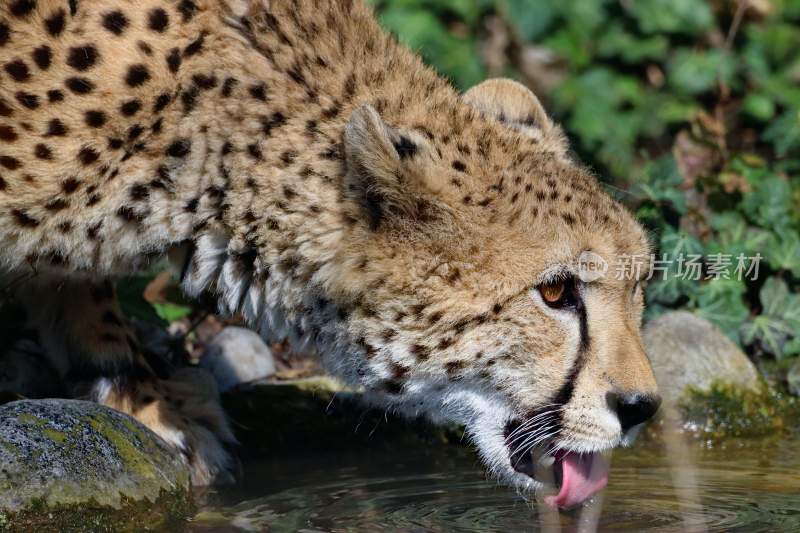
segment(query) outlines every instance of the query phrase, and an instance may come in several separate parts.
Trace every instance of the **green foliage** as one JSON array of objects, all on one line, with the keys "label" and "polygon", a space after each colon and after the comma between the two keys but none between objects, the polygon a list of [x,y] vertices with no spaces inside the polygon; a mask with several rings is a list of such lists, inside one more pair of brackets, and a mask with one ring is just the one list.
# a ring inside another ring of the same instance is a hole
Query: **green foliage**
[{"label": "green foliage", "polygon": [[[687,308],[712,321],[748,350],[779,358],[800,355],[800,169],[800,3],[796,0],[763,0],[736,14],[743,2],[700,0],[373,0],[383,23],[464,90],[487,74],[480,43],[490,40],[488,20],[501,20],[507,32],[506,68],[499,75],[517,75],[535,87],[541,80],[520,62],[526,49],[548,51],[560,68],[558,79],[541,94],[551,112],[563,124],[578,154],[610,184],[609,193],[628,204],[651,233],[656,253],[677,256],[730,257],[730,276],[710,276],[706,265],[699,280],[682,278],[687,265],[675,261],[651,280],[647,289],[648,317],[675,308]],[[758,275],[736,276],[737,257],[758,257]]]}]

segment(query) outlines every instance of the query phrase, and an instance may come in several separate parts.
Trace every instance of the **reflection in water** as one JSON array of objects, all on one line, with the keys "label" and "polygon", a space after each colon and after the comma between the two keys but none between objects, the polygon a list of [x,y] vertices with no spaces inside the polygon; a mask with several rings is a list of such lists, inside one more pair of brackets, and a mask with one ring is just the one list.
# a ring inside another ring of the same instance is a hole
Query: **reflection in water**
[{"label": "reflection in water", "polygon": [[[401,531],[405,532],[542,531],[542,520],[536,505],[524,502],[512,492],[485,479],[476,457],[472,451],[453,446],[423,450],[363,451],[359,454],[306,457],[302,459],[263,461],[247,465],[245,485],[212,497],[212,501],[192,525],[193,531],[350,532]],[[687,523],[708,531],[800,531],[800,437],[776,442],[727,441],[725,448],[694,449],[693,468],[673,478],[687,463],[670,464],[666,450],[659,444],[642,442],[631,449],[615,452],[610,481],[597,517],[577,512],[561,514],[560,525],[563,531],[587,531],[585,520],[596,520],[599,531],[685,531]],[[687,472],[695,479],[697,499],[677,496],[695,488],[676,486],[687,481]]]}]

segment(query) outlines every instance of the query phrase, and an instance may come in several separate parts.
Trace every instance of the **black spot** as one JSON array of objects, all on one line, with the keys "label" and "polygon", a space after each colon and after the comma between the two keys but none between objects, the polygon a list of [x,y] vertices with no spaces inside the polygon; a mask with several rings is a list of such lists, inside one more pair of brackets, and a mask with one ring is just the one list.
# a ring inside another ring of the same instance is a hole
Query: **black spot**
[{"label": "black spot", "polygon": [[232,93],[234,87],[238,84],[238,80],[231,77],[225,78],[222,88],[221,93],[223,97],[229,97]]},{"label": "black spot", "polygon": [[131,87],[137,87],[142,85],[150,79],[150,73],[144,64],[137,64],[129,67],[125,80],[127,85]]},{"label": "black spot", "polygon": [[119,138],[110,138],[109,141],[109,147],[116,150],[121,148],[124,144],[123,140]]},{"label": "black spot", "polygon": [[78,0],[68,0],[68,4],[70,9],[70,14],[74,16],[77,12],[77,8]]},{"label": "black spot", "polygon": [[466,168],[466,166],[463,162],[456,160],[452,162],[452,168],[460,172],[465,172]]},{"label": "black spot", "polygon": [[249,87],[248,91],[251,96],[256,99],[262,101],[267,101],[266,88],[264,83]]},{"label": "black spot", "polygon": [[0,156],[0,165],[10,170],[14,170],[18,169],[21,165],[20,161],[14,157],[8,156]]},{"label": "black spot", "polygon": [[70,77],[65,82],[66,87],[71,91],[76,94],[86,94],[92,92],[94,89],[94,84],[86,78],[78,77]]},{"label": "black spot", "polygon": [[78,154],[78,158],[80,162],[84,165],[89,165],[93,163],[99,159],[99,155],[94,149],[87,147],[80,149]]},{"label": "black spot", "polygon": [[136,211],[130,206],[122,206],[117,210],[116,215],[121,218],[128,222],[140,222],[145,219],[145,215]]},{"label": "black spot", "polygon": [[184,114],[187,114],[193,110],[196,104],[196,100],[199,90],[195,85],[186,90],[181,93],[181,101],[183,105]]},{"label": "black spot", "polygon": [[151,56],[153,52],[152,47],[147,43],[143,41],[138,41],[137,44],[138,48],[145,54],[149,56]]},{"label": "black spot", "polygon": [[49,121],[46,136],[64,136],[68,131],[66,127],[60,119],[53,119]]},{"label": "black spot", "polygon": [[10,30],[7,24],[0,22],[0,46],[4,46],[9,40],[10,34]]},{"label": "black spot", "polygon": [[67,60],[68,65],[78,71],[85,71],[92,67],[96,64],[99,55],[96,48],[92,45],[87,44],[83,46],[75,47],[70,48],[68,53]]},{"label": "black spot", "polygon": [[9,8],[10,13],[15,16],[20,18],[25,17],[31,13],[35,9],[36,3],[34,0],[17,0],[10,5]]},{"label": "black spot", "polygon": [[417,146],[406,136],[401,136],[399,141],[394,144],[396,150],[401,159],[404,159],[408,157],[412,157],[416,154],[417,150]]},{"label": "black spot", "polygon": [[173,48],[166,57],[166,61],[169,69],[172,73],[176,73],[179,69],[182,61],[179,49],[177,48]]},{"label": "black spot", "polygon": [[52,51],[50,47],[46,45],[44,45],[37,48],[32,52],[32,56],[37,66],[42,70],[46,70],[50,67],[52,60]]},{"label": "black spot", "polygon": [[125,116],[132,116],[136,114],[141,108],[141,104],[139,100],[134,99],[124,103],[120,107],[120,112]]},{"label": "black spot", "polygon": [[120,10],[114,10],[116,11],[109,12],[103,15],[102,24],[108,31],[118,36],[122,34],[125,29],[128,25],[128,19]]},{"label": "black spot", "polygon": [[160,112],[169,104],[171,100],[171,96],[167,93],[163,93],[158,96],[155,102],[154,107],[154,112]]},{"label": "black spot", "polygon": [[294,162],[294,161],[297,156],[297,152],[292,150],[284,151],[281,155],[281,160],[284,164],[289,165]]},{"label": "black spot", "polygon": [[25,62],[21,60],[16,60],[5,64],[4,69],[12,78],[15,82],[24,82],[30,80],[30,73],[29,68]]},{"label": "black spot", "polygon": [[162,129],[163,125],[163,118],[158,118],[151,126],[151,131],[156,134],[160,133]]},{"label": "black spot", "polygon": [[131,200],[136,201],[141,201],[147,199],[149,195],[149,191],[146,185],[140,183],[136,183],[130,188],[129,193]]},{"label": "black spot", "polygon": [[22,92],[20,91],[15,94],[17,101],[22,105],[29,109],[35,109],[39,107],[39,100],[38,96],[33,94]]},{"label": "black spot", "polygon": [[64,209],[68,207],[68,202],[61,198],[56,198],[45,204],[45,209],[52,211],[59,211]]},{"label": "black spot", "polygon": [[182,158],[189,154],[191,149],[191,144],[189,140],[184,138],[185,139],[177,139],[167,148],[166,153],[169,156]]},{"label": "black spot", "polygon": [[106,121],[106,116],[104,112],[97,110],[90,110],[85,113],[84,119],[86,124],[91,127],[96,128],[102,127]]},{"label": "black spot", "polygon": [[178,6],[178,11],[181,13],[183,22],[188,22],[194,15],[197,8],[195,4],[190,0],[182,0]]},{"label": "black spot", "polygon": [[249,154],[253,159],[258,160],[262,160],[262,155],[260,147],[257,143],[252,143],[247,146],[247,150]]},{"label": "black spot", "polygon": [[214,75],[195,74],[192,76],[192,80],[195,85],[201,89],[206,90],[213,88],[217,85],[217,79]]},{"label": "black spot", "polygon": [[262,117],[261,121],[262,131],[265,135],[270,136],[272,129],[279,127],[286,123],[287,119],[281,112],[277,111],[270,118]]},{"label": "black spot", "polygon": [[199,37],[186,46],[183,53],[184,57],[190,57],[197,54],[202,50],[205,37],[205,33],[201,33]]},{"label": "black spot", "polygon": [[12,210],[12,214],[16,220],[19,225],[25,227],[36,227],[39,225],[39,221],[29,215],[25,211],[18,209]]},{"label": "black spot", "polygon": [[148,15],[148,26],[151,30],[162,33],[167,29],[169,22],[169,18],[166,11],[161,8],[153,8]]},{"label": "black spot", "polygon": [[493,313],[498,314],[502,309],[502,305],[498,303],[493,306],[492,311]]},{"label": "black spot", "polygon": [[10,126],[4,125],[0,125],[0,140],[7,142],[14,142],[18,137],[18,135],[14,129]]},{"label": "black spot", "polygon": [[64,9],[60,9],[51,16],[45,20],[45,27],[47,31],[50,35],[55,37],[61,34],[64,28],[65,24],[65,19],[66,13]]},{"label": "black spot", "polygon": [[185,206],[184,208],[186,212],[192,213],[196,212],[199,203],[199,199],[198,198],[194,198],[190,200],[189,200]]},{"label": "black spot", "polygon": [[427,347],[417,344],[415,344],[410,347],[410,351],[413,356],[418,360],[424,361],[428,359],[430,355],[430,351]]},{"label": "black spot", "polygon": [[62,183],[62,190],[67,194],[71,194],[77,190],[80,186],[80,182],[75,178],[69,178]]},{"label": "black spot", "polygon": [[52,152],[50,148],[44,144],[40,143],[35,146],[34,151],[35,156],[40,159],[48,160],[52,159]]},{"label": "black spot", "polygon": [[132,141],[138,138],[144,131],[144,127],[139,124],[135,124],[129,128],[127,135],[128,141]]}]

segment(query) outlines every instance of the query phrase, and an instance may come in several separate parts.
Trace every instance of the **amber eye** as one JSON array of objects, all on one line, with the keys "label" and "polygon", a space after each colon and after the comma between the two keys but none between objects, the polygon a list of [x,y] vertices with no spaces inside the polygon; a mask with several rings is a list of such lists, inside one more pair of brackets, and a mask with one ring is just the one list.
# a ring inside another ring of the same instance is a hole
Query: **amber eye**
[{"label": "amber eye", "polygon": [[557,305],[563,297],[566,289],[564,280],[558,280],[545,284],[539,286],[539,291],[546,303],[553,305]]}]

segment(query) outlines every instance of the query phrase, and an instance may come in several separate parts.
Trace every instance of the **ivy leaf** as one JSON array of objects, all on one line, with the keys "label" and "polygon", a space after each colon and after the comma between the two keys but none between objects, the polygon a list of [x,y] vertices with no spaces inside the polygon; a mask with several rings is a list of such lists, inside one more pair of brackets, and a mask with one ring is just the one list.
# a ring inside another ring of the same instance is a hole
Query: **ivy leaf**
[{"label": "ivy leaf", "polygon": [[550,0],[500,0],[500,6],[502,11],[506,13],[509,21],[523,41],[534,42],[539,39],[558,17],[559,11],[557,3]]},{"label": "ivy leaf", "polygon": [[680,33],[697,34],[711,27],[714,21],[709,3],[694,0],[637,0],[626,5],[644,33]]},{"label": "ivy leaf", "polygon": [[762,313],[743,325],[741,330],[742,338],[746,344],[751,344],[756,341],[760,342],[764,349],[773,354],[776,358],[781,359],[787,355],[784,349],[786,343],[800,331],[800,294],[791,294],[784,280],[777,277],[771,277],[766,281],[759,294],[760,301],[762,306]]},{"label": "ivy leaf", "polygon": [[766,171],[752,169],[744,174],[752,186],[752,191],[745,193],[741,203],[741,207],[751,220],[762,227],[773,228],[785,227],[791,223],[792,201],[792,193],[789,183],[780,177],[772,175],[765,175]]},{"label": "ivy leaf", "polygon": [[770,265],[777,270],[784,270],[791,271],[795,276],[800,277],[800,235],[797,231],[786,228],[779,228],[776,232],[776,239],[774,245],[766,249],[765,256]]},{"label": "ivy leaf", "polygon": [[704,317],[719,327],[734,341],[738,341],[738,331],[741,325],[749,317],[749,310],[742,299],[746,289],[744,282],[734,279],[724,279],[720,278],[701,284],[696,295],[697,314]]},{"label": "ivy leaf", "polygon": [[736,70],[735,60],[730,56],[719,50],[698,51],[685,49],[679,49],[668,64],[668,81],[673,88],[680,93],[687,95],[694,95],[709,91],[714,88],[719,80],[730,85]]}]

